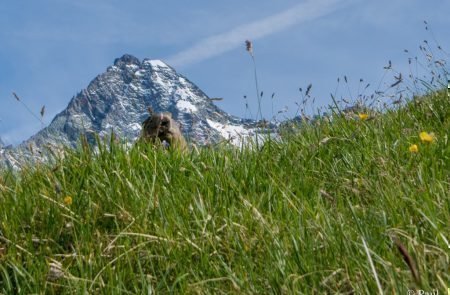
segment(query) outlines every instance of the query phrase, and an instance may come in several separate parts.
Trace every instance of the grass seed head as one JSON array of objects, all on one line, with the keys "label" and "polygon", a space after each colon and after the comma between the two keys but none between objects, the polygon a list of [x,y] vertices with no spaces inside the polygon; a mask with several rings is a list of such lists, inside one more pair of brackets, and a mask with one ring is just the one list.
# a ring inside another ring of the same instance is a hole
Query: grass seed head
[{"label": "grass seed head", "polygon": [[252,55],[253,55],[253,46],[251,41],[250,40],[246,40],[245,42],[246,46],[246,50]]}]

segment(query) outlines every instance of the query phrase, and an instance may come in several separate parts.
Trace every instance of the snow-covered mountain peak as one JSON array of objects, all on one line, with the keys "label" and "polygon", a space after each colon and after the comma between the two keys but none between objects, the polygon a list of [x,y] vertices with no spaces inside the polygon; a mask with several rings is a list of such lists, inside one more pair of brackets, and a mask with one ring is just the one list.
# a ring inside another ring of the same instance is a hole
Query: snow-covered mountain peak
[{"label": "snow-covered mountain peak", "polygon": [[[145,59],[141,61],[132,55],[126,54],[115,60],[113,65],[108,67],[106,71],[98,76],[84,89],[71,99],[66,109],[56,115],[51,124],[20,145],[17,149],[22,154],[27,154],[26,150],[31,146],[35,150],[48,145],[60,145],[75,146],[82,135],[86,136],[89,142],[95,143],[95,134],[102,136],[107,136],[113,132],[118,136],[131,142],[138,138],[141,130],[141,124],[148,116],[147,108],[151,107],[155,112],[170,112],[175,120],[180,124],[180,129],[188,141],[199,145],[208,144],[232,137],[251,135],[251,130],[254,122],[244,121],[228,114],[215,106],[205,93],[185,77],[177,73],[175,69],[160,60]],[[10,156],[14,158],[14,151],[9,151]],[[2,160],[0,156],[0,165]]]},{"label": "snow-covered mountain peak", "polygon": [[33,158],[28,150],[32,147],[34,152],[46,146],[75,146],[82,135],[86,136],[89,142],[95,143],[95,133],[101,137],[110,135],[112,131],[118,136],[131,142],[138,138],[141,130],[141,123],[149,116],[147,111],[150,106],[155,112],[171,112],[172,116],[180,125],[180,129],[188,141],[199,145],[208,144],[233,137],[249,136],[254,126],[254,122],[244,121],[228,114],[214,105],[205,93],[185,77],[177,73],[175,69],[160,60],[154,59],[145,59],[141,61],[128,53],[119,58],[115,59],[114,64],[108,67],[106,71],[94,78],[88,86],[71,99],[66,109],[57,115],[49,125],[13,150],[9,149],[7,157],[0,155],[0,164],[14,162],[19,156]]}]

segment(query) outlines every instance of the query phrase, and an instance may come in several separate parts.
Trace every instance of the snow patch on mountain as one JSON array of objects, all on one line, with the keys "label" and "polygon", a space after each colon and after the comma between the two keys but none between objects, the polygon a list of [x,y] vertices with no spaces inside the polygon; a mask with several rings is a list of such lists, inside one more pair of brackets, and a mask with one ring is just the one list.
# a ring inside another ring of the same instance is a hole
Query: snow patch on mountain
[{"label": "snow patch on mountain", "polygon": [[217,131],[221,134],[221,136],[230,141],[233,145],[238,146],[242,146],[242,144],[246,142],[245,140],[250,138],[255,135],[255,130],[245,128],[241,125],[236,125],[224,124],[207,119],[208,124]]},{"label": "snow patch on mountain", "polygon": [[160,60],[147,60],[143,63],[145,63],[145,62],[149,64],[153,67],[168,68],[168,67],[165,63]]},{"label": "snow patch on mountain", "polygon": [[197,110],[197,109],[191,102],[184,100],[179,100],[176,104],[179,110],[181,111],[196,112]]}]

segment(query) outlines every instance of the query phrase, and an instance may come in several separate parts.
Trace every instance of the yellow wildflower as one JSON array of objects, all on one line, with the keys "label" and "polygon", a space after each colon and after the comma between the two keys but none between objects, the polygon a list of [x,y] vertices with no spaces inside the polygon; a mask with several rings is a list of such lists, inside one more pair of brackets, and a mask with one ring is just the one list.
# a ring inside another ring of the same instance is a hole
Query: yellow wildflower
[{"label": "yellow wildflower", "polygon": [[71,205],[73,200],[72,201],[72,197],[70,196],[66,196],[64,199],[64,203],[67,205]]},{"label": "yellow wildflower", "polygon": [[409,148],[409,151],[412,153],[418,153],[419,150],[417,145],[416,144],[412,144]]},{"label": "yellow wildflower", "polygon": [[424,131],[419,134],[419,136],[421,141],[425,143],[431,143],[435,140],[435,136],[434,133],[428,133]]},{"label": "yellow wildflower", "polygon": [[361,120],[363,121],[368,119],[369,115],[365,113],[359,113],[358,115],[360,120]]}]

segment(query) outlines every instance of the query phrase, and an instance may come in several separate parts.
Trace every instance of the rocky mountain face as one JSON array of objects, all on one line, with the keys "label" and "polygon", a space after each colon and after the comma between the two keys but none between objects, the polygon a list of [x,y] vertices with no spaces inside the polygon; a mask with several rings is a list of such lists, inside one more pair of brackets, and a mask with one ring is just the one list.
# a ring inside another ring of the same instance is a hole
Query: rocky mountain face
[{"label": "rocky mountain face", "polygon": [[141,61],[132,55],[125,55],[116,60],[106,71],[95,78],[86,88],[72,98],[66,109],[57,115],[48,126],[15,148],[0,151],[0,165],[14,166],[24,158],[32,157],[30,150],[34,154],[45,146],[57,146],[64,145],[74,147],[83,133],[89,141],[94,142],[96,133],[101,137],[110,135],[112,131],[119,137],[132,142],[138,138],[141,130],[141,124],[148,116],[147,108],[151,107],[155,112],[170,112],[175,120],[180,124],[180,128],[189,142],[201,145],[217,142],[224,139],[230,140],[234,144],[239,145],[242,138],[252,135],[254,131],[255,122],[241,119],[232,116],[218,108],[199,88],[162,61],[145,59]]}]

